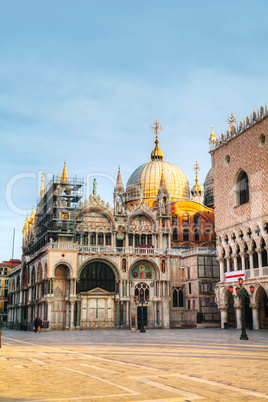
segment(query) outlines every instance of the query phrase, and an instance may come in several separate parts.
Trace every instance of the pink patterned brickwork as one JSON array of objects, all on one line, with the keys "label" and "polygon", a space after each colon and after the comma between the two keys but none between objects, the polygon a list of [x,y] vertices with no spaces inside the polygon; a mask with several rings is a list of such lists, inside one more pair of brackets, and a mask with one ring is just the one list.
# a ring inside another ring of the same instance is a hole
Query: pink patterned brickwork
[{"label": "pink patterned brickwork", "polygon": [[[215,216],[215,223],[216,231],[220,231],[231,227],[235,225],[264,215],[268,213],[268,118],[266,117],[261,122],[256,124],[245,131],[229,140],[227,144],[219,146],[214,152],[214,176]],[[247,173],[249,181],[250,200],[246,204],[239,206],[235,206],[235,185],[237,176],[242,169]],[[264,145],[260,147],[259,140],[262,134],[266,136]],[[228,165],[225,159],[228,154],[230,157],[230,161]]]}]

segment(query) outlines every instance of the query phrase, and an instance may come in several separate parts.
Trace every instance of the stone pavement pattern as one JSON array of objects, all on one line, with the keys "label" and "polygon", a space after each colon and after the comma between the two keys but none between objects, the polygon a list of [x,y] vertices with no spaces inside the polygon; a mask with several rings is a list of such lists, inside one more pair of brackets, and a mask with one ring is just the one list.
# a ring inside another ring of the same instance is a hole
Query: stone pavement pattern
[{"label": "stone pavement pattern", "polygon": [[148,401],[168,402],[201,400],[208,401],[255,401],[268,400],[268,331],[249,331],[249,341],[239,341],[239,330],[205,329],[191,329],[189,330],[152,330],[145,333],[132,333],[128,330],[57,332],[46,332],[36,333],[6,330],[2,330],[2,347],[0,351],[0,401],[117,401],[121,402]]}]

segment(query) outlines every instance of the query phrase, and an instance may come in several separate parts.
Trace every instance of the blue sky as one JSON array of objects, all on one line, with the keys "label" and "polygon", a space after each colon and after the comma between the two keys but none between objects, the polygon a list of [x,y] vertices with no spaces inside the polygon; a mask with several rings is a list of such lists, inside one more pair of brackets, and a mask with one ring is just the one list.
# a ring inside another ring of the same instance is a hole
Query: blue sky
[{"label": "blue sky", "polygon": [[99,194],[106,201],[112,202],[113,184],[120,163],[124,186],[136,167],[150,160],[150,154],[154,146],[154,137],[149,128],[156,115],[164,129],[159,138],[165,160],[175,164],[187,175],[190,185],[194,184],[193,166],[197,158],[201,169],[199,182],[203,183],[210,166],[210,156],[208,152],[208,140],[212,124],[217,135],[228,128],[226,121],[232,109],[238,121],[268,100],[267,53],[267,1],[193,1],[170,0],[162,1],[90,1],[8,1],[0,4],[0,120],[1,148],[0,261],[11,258],[13,228],[16,228],[15,258],[21,258],[21,234],[27,209],[31,210],[32,202],[36,202],[39,192],[41,172],[46,173],[46,180],[52,174],[61,173],[66,157],[69,176],[88,177],[90,190],[93,177],[97,178]]}]

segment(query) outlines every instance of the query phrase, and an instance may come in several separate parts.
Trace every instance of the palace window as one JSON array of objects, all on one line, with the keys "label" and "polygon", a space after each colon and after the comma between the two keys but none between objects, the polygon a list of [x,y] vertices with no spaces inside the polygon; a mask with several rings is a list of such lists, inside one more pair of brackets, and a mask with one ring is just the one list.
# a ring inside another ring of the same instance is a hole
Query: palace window
[{"label": "palace window", "polygon": [[194,232],[195,241],[199,241],[200,239],[200,233],[198,229],[197,228]]},{"label": "palace window", "polygon": [[182,216],[182,222],[183,226],[188,226],[189,224],[189,215],[186,213],[185,212]]},{"label": "palace window", "polygon": [[187,229],[183,229],[183,241],[189,241],[189,230]]},{"label": "palace window", "polygon": [[199,226],[199,216],[198,215],[194,215],[194,226]]},{"label": "palace window", "polygon": [[183,292],[182,288],[173,288],[173,307],[184,307],[183,298]]},{"label": "palace window", "polygon": [[173,215],[172,218],[172,226],[177,226],[178,224],[178,222],[177,215]]},{"label": "palace window", "polygon": [[176,228],[174,229],[173,230],[173,240],[176,241],[178,240],[178,233]]},{"label": "palace window", "polygon": [[249,202],[249,186],[248,177],[246,173],[247,172],[241,171],[237,179],[236,186],[236,204],[237,206],[242,205],[248,202]]}]

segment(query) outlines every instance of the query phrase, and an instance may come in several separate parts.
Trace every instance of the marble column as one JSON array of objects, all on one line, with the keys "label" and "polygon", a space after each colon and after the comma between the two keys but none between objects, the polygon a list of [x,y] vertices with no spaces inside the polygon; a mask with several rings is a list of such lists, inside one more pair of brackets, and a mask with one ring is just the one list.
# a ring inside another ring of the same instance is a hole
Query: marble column
[{"label": "marble column", "polygon": [[235,309],[236,315],[237,329],[241,329],[242,327],[241,309],[241,307],[240,306],[236,306]]},{"label": "marble column", "polygon": [[233,259],[234,263],[234,271],[237,271],[238,267],[237,269],[237,255],[235,255]]},{"label": "marble column", "polygon": [[227,262],[227,272],[230,272],[230,257],[225,257]]},{"label": "marble column", "polygon": [[228,310],[225,306],[224,308],[220,308],[221,320],[221,327],[223,330],[224,326],[224,323],[228,323]]},{"label": "marble column", "polygon": [[242,270],[245,270],[245,253],[244,252],[240,252],[240,254],[242,265]]},{"label": "marble column", "polygon": [[224,260],[223,258],[219,258],[220,268],[220,282],[224,282],[225,281],[224,268]]},{"label": "marble column", "polygon": [[71,310],[70,325],[70,329],[73,330],[74,328],[74,302],[71,302]]},{"label": "marble column", "polygon": [[259,275],[260,277],[263,276],[262,260],[262,249],[256,249],[258,255],[258,259]]},{"label": "marble column", "polygon": [[253,253],[251,250],[249,253],[248,251],[250,263],[250,277],[253,278],[254,278],[254,264],[253,257]]},{"label": "marble column", "polygon": [[258,306],[259,308],[258,304],[250,304],[250,306],[252,310],[253,324],[253,328],[254,330],[258,330],[260,329],[259,322],[259,313]]}]

